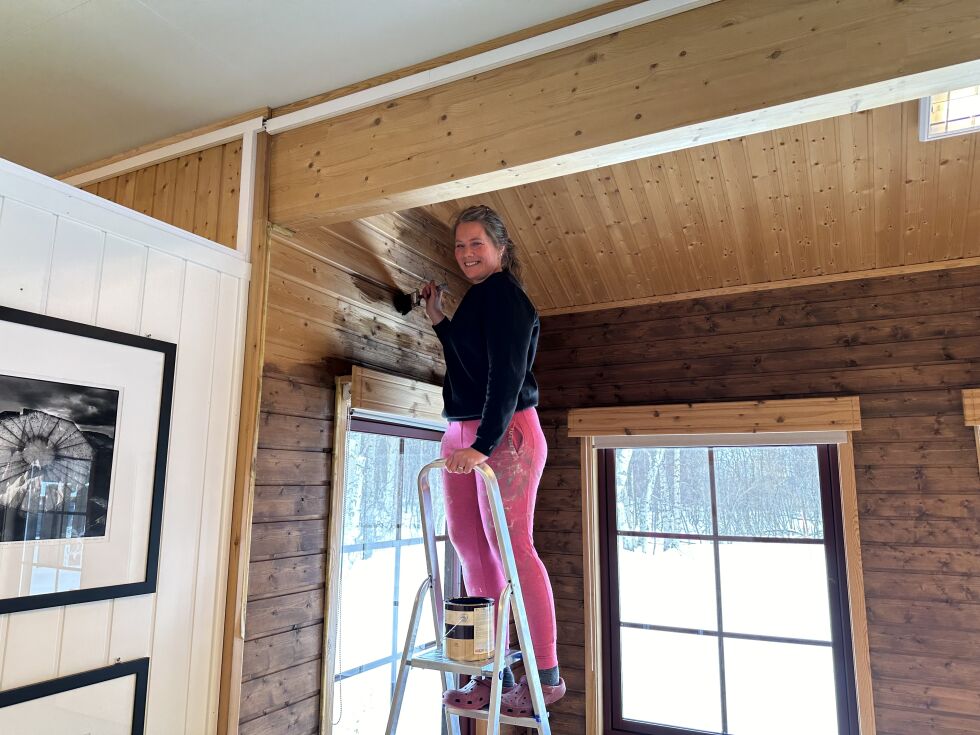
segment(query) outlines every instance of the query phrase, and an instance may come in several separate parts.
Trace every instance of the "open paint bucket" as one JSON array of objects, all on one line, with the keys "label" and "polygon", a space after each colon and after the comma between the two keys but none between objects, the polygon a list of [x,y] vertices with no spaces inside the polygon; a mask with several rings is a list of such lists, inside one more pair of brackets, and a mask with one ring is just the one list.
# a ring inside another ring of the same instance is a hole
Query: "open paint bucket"
[{"label": "open paint bucket", "polygon": [[448,599],[445,603],[445,652],[450,659],[461,661],[471,661],[487,659],[494,655],[494,599],[484,597],[463,597]]}]

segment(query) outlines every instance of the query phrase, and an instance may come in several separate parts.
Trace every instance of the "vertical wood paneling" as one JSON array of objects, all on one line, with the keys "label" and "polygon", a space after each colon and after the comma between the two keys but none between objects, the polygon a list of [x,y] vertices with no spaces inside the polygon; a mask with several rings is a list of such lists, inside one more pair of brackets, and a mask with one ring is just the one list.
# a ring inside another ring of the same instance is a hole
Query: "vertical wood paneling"
[{"label": "vertical wood paneling", "polygon": [[966,259],[980,255],[980,178],[976,135],[962,135],[925,143],[918,141],[917,100],[690,148],[532,184],[427,206],[426,211],[445,222],[460,208],[481,202],[496,207],[508,225],[527,269],[527,291],[542,314],[631,306],[630,302],[671,301],[687,293],[697,297],[749,291],[752,285],[768,283],[786,287],[803,278],[819,283],[866,276],[884,268],[919,273],[941,264],[976,265]]},{"label": "vertical wood paneling", "polygon": [[107,600],[66,607],[64,611],[64,622],[59,643],[60,654],[58,677],[82,672],[107,665],[112,607],[115,601]]},{"label": "vertical wood paneling", "polygon": [[52,316],[90,323],[95,319],[99,293],[99,283],[101,279],[102,255],[105,233],[101,230],[61,218],[58,223],[51,266],[51,273],[45,312]]},{"label": "vertical wood paneling", "polygon": [[241,141],[236,141],[201,151],[99,182],[82,188],[105,198],[234,249],[236,244],[241,156]]},{"label": "vertical wood paneling", "polygon": [[55,234],[56,218],[48,212],[8,198],[3,200],[0,212],[0,262],[3,266],[0,270],[0,304],[24,310],[38,311],[42,309],[48,288],[49,270]]},{"label": "vertical wood paneling", "polygon": [[[183,519],[181,524],[164,524],[160,546],[168,550],[160,566],[157,590],[158,600],[171,599],[193,600],[197,565],[196,546],[200,531],[203,484],[208,458],[207,423],[194,417],[209,415],[216,311],[219,274],[189,262],[185,270],[183,299],[164,304],[152,303],[154,309],[161,309],[159,316],[144,307],[144,324],[150,319],[175,319],[179,343],[209,346],[178,355],[175,380],[183,389],[175,393],[172,412],[173,425],[188,428],[171,434],[171,457],[181,457],[181,462],[168,462],[168,490],[165,500],[164,516]],[[147,717],[160,732],[178,732],[185,722],[187,685],[190,669],[193,604],[176,606],[157,603],[153,642],[154,674],[158,695],[148,703]],[[148,284],[155,276],[148,270]],[[156,656],[166,650],[166,656]]]},{"label": "vertical wood paneling", "polygon": [[64,616],[64,608],[51,608],[43,610],[11,614],[8,619],[2,674],[0,674],[0,689],[9,689],[57,677],[61,638],[61,627]]},{"label": "vertical wood paneling", "polygon": [[[227,561],[227,521],[233,469],[229,448],[237,421],[235,404],[247,288],[241,279],[195,263],[193,245],[181,240],[188,259],[171,255],[108,231],[119,216],[107,209],[103,216],[86,202],[92,221],[79,222],[0,196],[0,303],[178,343],[178,372],[157,594],[0,616],[0,689],[99,667],[113,661],[151,656],[148,735],[194,734],[213,730],[220,652],[220,581]],[[133,191],[166,191],[159,178],[148,174],[132,176]],[[74,201],[78,193],[51,181],[50,201]],[[117,187],[93,186],[101,195]]]},{"label": "vertical wood paneling", "polygon": [[[215,627],[223,599],[212,592],[221,589],[225,576],[223,572],[227,565],[214,563],[228,547],[230,528],[230,497],[228,493],[201,492],[198,518],[217,520],[199,533],[194,557],[198,562],[194,584],[194,599],[200,601],[194,605],[189,645],[191,656],[187,680],[188,722],[208,722],[212,713],[208,712],[209,703],[217,699],[216,682],[209,672],[208,662],[220,658],[221,631]],[[234,438],[226,429],[235,423],[238,391],[233,389],[241,382],[240,367],[219,356],[240,353],[238,321],[240,312],[241,290],[238,280],[222,273],[216,292],[217,299],[214,308],[215,330],[211,360],[214,366],[210,379],[211,398],[206,442],[208,461],[204,469],[203,488],[221,487],[234,468],[232,457]]]},{"label": "vertical wood paneling", "polygon": [[148,256],[147,248],[138,246],[134,243],[123,240],[112,234],[107,234],[105,238],[105,247],[101,270],[100,288],[96,324],[102,327],[130,332],[137,332],[140,324],[144,281]]}]

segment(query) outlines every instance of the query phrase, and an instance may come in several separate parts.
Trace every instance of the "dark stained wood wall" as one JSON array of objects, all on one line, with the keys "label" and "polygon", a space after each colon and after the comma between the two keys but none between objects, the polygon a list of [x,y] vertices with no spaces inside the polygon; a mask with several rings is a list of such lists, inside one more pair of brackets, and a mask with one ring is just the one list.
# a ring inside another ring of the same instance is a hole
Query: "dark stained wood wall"
[{"label": "dark stained wood wall", "polygon": [[536,373],[541,386],[542,410],[551,448],[536,515],[536,542],[553,577],[559,618],[560,662],[571,692],[555,711],[556,734],[584,734],[581,500],[578,440],[567,439],[566,410],[575,407],[841,395],[860,395],[864,430],[855,435],[857,479],[878,735],[957,735],[980,732],[980,485],[974,436],[962,417],[961,388],[980,386],[980,268],[966,269],[544,318]]},{"label": "dark stained wood wall", "polygon": [[240,722],[240,735],[307,735],[318,732],[323,632],[326,535],[330,502],[331,450],[335,404],[334,377],[349,374],[352,363],[438,383],[443,371],[440,346],[420,308],[403,318],[390,306],[393,290],[414,290],[422,277],[448,281],[456,299],[463,295],[443,226],[418,213],[407,212],[297,233],[274,233],[270,243],[271,265],[265,366],[259,431]]}]

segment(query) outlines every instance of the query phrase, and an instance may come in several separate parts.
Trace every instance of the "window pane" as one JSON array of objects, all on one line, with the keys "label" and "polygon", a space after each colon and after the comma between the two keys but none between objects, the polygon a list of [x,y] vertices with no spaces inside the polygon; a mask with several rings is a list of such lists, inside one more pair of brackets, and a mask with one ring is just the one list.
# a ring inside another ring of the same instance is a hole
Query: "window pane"
[{"label": "window pane", "polygon": [[838,732],[835,684],[831,647],[826,647],[725,639],[726,680],[729,732],[756,735],[784,735],[789,729],[795,735],[825,735]]},{"label": "window pane", "polygon": [[[422,467],[440,456],[440,442],[415,439],[404,439],[402,470],[402,538],[421,538],[421,524],[418,495],[418,475]],[[441,471],[432,471],[428,474],[434,514],[434,525],[437,535],[445,535],[445,510]]]},{"label": "window pane", "polygon": [[[399,616],[398,643],[399,649],[403,646],[410,621],[412,610],[419,587],[428,575],[425,560],[423,544],[402,547],[401,553],[399,595]],[[422,616],[416,640],[420,646],[435,640],[433,628],[430,596],[427,593],[424,599]],[[445,549],[445,542],[438,542],[437,547],[440,560],[444,559]]]},{"label": "window pane", "polygon": [[345,486],[344,544],[367,544],[394,539],[398,518],[399,467],[400,437],[352,432],[348,435],[348,444]]},{"label": "window pane", "polygon": [[341,584],[339,620],[340,634],[340,652],[335,671],[339,673],[392,655],[393,600],[394,590],[395,549],[390,548],[364,552],[345,553],[341,562]]},{"label": "window pane", "polygon": [[622,714],[625,719],[718,732],[721,728],[718,644],[714,637],[621,628],[622,644]]},{"label": "window pane", "polygon": [[690,534],[711,534],[712,530],[710,483],[706,448],[649,448],[631,449],[616,449],[617,527],[621,530]]},{"label": "window pane", "polygon": [[[399,732],[414,733],[421,735],[440,735],[444,721],[442,713],[442,689],[439,672],[412,668],[409,672],[407,684],[399,721]],[[364,731],[365,735],[384,734],[384,725],[380,729],[372,731]]]},{"label": "window pane", "polygon": [[719,447],[714,450],[715,475],[718,510],[719,534],[725,536],[744,536],[790,538],[823,538],[823,528],[817,448],[813,446],[783,446],[779,447]]},{"label": "window pane", "polygon": [[619,567],[620,621],[626,622],[704,630],[717,630],[714,554],[711,542],[625,537],[619,537]]},{"label": "window pane", "polygon": [[333,735],[367,735],[371,733],[384,733],[387,722],[392,691],[390,665],[384,665],[335,684],[333,702]]},{"label": "window pane", "polygon": [[832,636],[825,551],[823,545],[770,543],[735,542],[719,544],[724,628],[729,632],[830,641]]}]

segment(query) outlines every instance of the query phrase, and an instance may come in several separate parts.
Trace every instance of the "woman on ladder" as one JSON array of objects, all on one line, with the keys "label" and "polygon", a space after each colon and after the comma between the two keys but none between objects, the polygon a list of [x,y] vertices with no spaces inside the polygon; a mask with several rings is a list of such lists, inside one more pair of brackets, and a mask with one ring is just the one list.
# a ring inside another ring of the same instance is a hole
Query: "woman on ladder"
[{"label": "woman on ladder", "polygon": [[[532,523],[537,491],[548,451],[536,411],[538,392],[532,369],[540,327],[538,315],[521,285],[514,245],[500,216],[487,206],[473,206],[460,211],[452,226],[456,260],[465,278],[472,284],[451,320],[442,313],[440,293],[433,281],[421,289],[427,314],[443,347],[447,367],[443,393],[448,428],[442,442],[442,456],[447,461],[444,479],[448,534],[460,558],[467,595],[498,599],[506,583],[487,498],[474,467],[485,462],[492,468],[498,480],[514,551],[546,705],[563,697],[566,685],[559,675],[556,647],[556,618],[550,578],[533,545]],[[504,670],[501,713],[519,718],[534,713],[526,679],[516,682],[509,667]],[[444,703],[467,709],[479,709],[489,704],[491,683],[485,678],[474,678],[462,688],[445,693]]]}]

